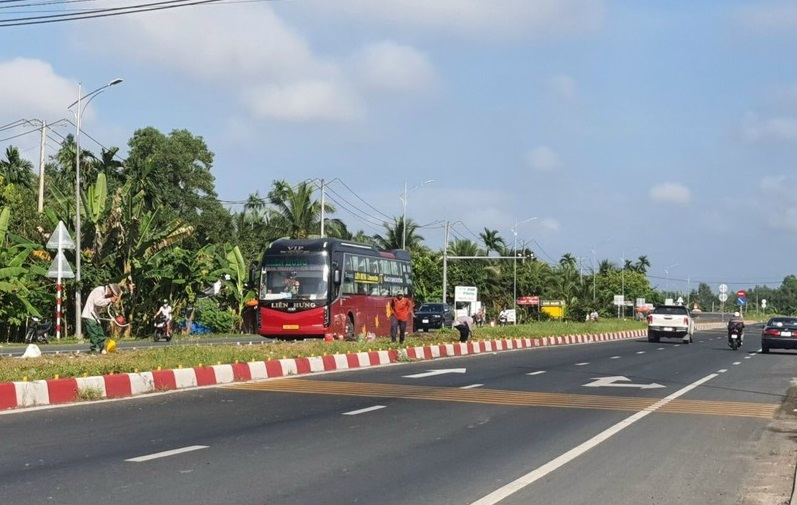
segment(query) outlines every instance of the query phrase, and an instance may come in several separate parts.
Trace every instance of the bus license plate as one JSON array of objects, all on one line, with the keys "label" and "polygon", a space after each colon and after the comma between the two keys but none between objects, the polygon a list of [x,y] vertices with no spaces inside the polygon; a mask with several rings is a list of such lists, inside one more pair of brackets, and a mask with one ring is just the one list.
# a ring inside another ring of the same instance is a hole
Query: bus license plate
[{"label": "bus license plate", "polygon": [[284,325],[281,327],[285,330],[297,330],[299,329],[299,325]]}]

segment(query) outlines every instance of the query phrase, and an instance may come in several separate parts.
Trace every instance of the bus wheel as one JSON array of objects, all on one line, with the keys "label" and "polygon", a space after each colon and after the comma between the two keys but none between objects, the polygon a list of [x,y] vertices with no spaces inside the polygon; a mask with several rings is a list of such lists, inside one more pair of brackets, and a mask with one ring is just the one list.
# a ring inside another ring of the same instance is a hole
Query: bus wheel
[{"label": "bus wheel", "polygon": [[354,336],[355,334],[355,327],[353,317],[351,314],[347,318],[345,329],[345,339],[349,341],[355,340]]}]

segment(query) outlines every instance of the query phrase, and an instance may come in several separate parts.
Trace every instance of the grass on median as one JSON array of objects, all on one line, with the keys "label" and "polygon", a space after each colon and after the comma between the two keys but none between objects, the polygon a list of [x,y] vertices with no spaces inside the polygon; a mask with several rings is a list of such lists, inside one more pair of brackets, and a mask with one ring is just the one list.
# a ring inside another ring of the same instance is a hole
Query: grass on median
[{"label": "grass on median", "polygon": [[[69,378],[183,368],[295,358],[391,349],[399,348],[398,344],[391,344],[389,338],[381,337],[372,342],[355,342],[312,340],[289,342],[264,342],[259,345],[241,345],[225,344],[203,345],[201,338],[190,336],[175,339],[171,344],[160,347],[130,350],[103,355],[80,353],[47,354],[39,358],[27,359],[7,357],[0,358],[0,382],[25,381],[58,378]],[[514,326],[476,328],[473,340],[490,340],[511,338],[603,333],[641,329],[647,327],[644,322],[608,320],[595,323],[571,323],[549,322],[527,324]],[[441,330],[437,332],[409,334],[404,347],[410,347],[459,341],[459,333],[453,330]]]}]

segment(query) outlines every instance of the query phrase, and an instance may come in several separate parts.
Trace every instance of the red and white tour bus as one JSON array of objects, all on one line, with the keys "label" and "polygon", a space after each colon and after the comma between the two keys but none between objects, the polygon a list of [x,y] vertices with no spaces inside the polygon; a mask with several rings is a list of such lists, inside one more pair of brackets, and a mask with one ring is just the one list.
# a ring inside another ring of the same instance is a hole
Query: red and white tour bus
[{"label": "red and white tour bus", "polygon": [[[250,274],[252,284],[259,287],[257,322],[258,333],[265,337],[287,338],[322,337],[353,339],[371,332],[378,336],[388,336],[390,331],[390,299],[400,293],[412,298],[412,273],[409,253],[404,250],[382,250],[370,245],[333,238],[277,239],[264,252],[261,262]],[[411,320],[406,330],[411,332]]]}]

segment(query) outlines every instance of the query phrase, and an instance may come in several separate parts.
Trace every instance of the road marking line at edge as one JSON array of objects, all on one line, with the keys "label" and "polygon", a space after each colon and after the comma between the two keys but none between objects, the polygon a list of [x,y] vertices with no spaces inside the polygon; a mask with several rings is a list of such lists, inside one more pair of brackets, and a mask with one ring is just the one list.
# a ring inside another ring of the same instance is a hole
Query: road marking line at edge
[{"label": "road marking line at edge", "polygon": [[628,427],[672,401],[719,375],[711,374],[660,400],[649,407],[623,420],[600,433],[594,437],[512,482],[475,501],[470,505],[493,505],[542,478],[583,454]]},{"label": "road marking line at edge", "polygon": [[472,389],[480,387],[481,387],[485,384],[470,384],[472,385],[463,386],[459,389]]},{"label": "road marking line at edge", "polygon": [[374,406],[357,410],[343,413],[342,415],[356,415],[386,408],[386,406],[378,405]]},{"label": "road marking line at edge", "polygon": [[537,375],[543,374],[546,372],[544,371],[536,371],[534,372],[528,373],[526,374],[532,376]]},{"label": "road marking line at edge", "polygon": [[131,462],[143,462],[184,453],[208,448],[209,446],[196,445],[152,454],[138,457],[134,458],[127,459],[124,461]]}]

